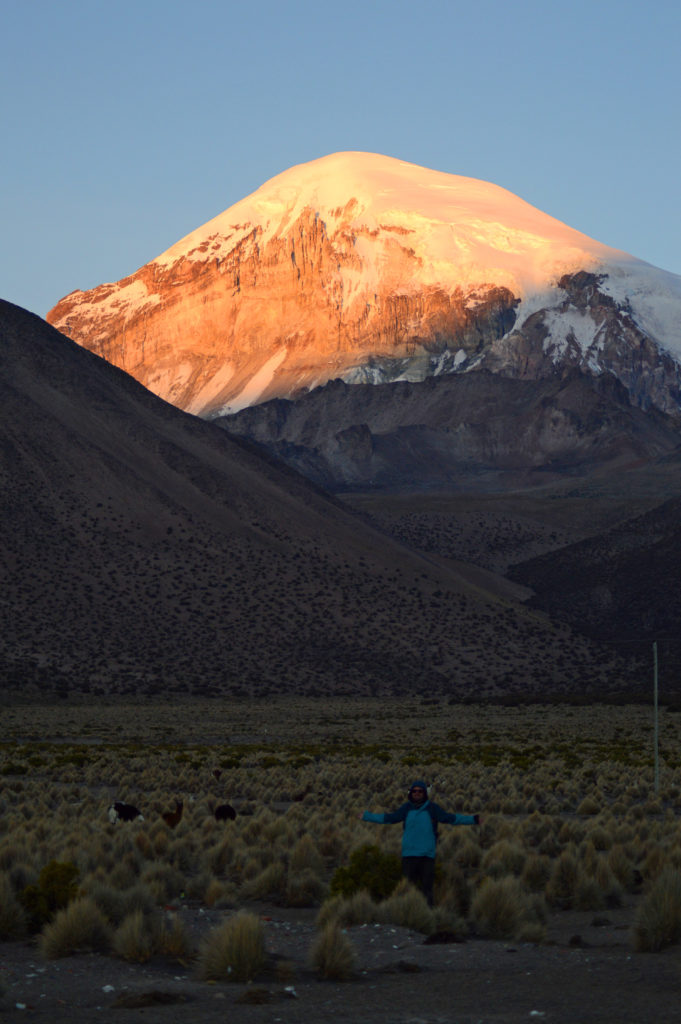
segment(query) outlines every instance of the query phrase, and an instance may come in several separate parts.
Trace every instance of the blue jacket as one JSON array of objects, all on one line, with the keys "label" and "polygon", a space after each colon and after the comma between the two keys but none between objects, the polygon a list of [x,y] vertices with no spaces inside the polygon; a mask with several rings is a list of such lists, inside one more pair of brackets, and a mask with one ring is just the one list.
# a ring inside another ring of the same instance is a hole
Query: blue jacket
[{"label": "blue jacket", "polygon": [[472,825],[478,823],[478,815],[466,815],[447,812],[436,803],[426,800],[423,804],[417,805],[409,801],[405,802],[396,811],[381,813],[364,812],[362,820],[382,824],[404,823],[402,843],[402,857],[423,856],[435,858],[436,844],[436,834],[433,821],[456,825]]}]

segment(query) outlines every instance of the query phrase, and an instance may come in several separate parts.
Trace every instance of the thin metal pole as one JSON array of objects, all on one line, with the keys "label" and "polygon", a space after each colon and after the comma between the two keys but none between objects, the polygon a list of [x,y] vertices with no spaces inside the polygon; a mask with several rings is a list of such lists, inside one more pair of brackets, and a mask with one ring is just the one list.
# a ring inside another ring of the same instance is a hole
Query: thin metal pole
[{"label": "thin metal pole", "polygon": [[654,790],[656,795],[659,794],[659,738],[658,715],[658,663],[657,640],[653,644],[654,678]]}]

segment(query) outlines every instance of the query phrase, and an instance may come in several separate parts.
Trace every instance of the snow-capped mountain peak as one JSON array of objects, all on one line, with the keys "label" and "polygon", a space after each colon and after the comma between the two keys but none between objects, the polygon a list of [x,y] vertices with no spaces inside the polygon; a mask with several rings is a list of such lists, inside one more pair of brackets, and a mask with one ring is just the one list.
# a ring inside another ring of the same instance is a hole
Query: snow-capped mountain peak
[{"label": "snow-capped mountain peak", "polygon": [[[210,417],[273,397],[290,395],[338,376],[348,381],[410,379],[486,366],[513,375],[549,372],[548,368],[565,361],[620,375],[636,400],[671,408],[681,350],[681,280],[570,228],[497,185],[432,170],[377,154],[348,152],[329,155],[283,172],[120,282],[67,296],[48,315],[51,324],[131,372],[155,393],[192,412]],[[642,386],[643,376],[658,358],[665,364],[652,392]],[[642,338],[649,345],[641,362]]]}]

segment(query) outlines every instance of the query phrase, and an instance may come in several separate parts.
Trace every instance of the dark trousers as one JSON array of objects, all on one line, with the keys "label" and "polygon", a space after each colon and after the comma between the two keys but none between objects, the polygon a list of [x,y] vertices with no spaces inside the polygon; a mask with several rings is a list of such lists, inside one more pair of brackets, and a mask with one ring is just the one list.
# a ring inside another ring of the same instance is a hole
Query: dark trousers
[{"label": "dark trousers", "polygon": [[402,865],[403,875],[414,885],[421,889],[430,907],[433,905],[433,890],[435,871],[435,862],[433,858],[425,856],[402,857]]}]

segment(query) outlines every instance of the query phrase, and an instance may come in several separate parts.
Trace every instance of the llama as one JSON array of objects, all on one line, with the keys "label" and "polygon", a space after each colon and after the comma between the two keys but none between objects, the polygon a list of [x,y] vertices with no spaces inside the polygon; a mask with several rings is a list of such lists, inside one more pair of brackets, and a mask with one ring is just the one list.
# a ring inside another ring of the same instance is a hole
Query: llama
[{"label": "llama", "polygon": [[127,822],[135,820],[144,821],[144,818],[138,808],[130,804],[122,802],[114,802],[108,809],[108,817],[110,822],[114,824],[120,821],[125,821]]},{"label": "llama", "polygon": [[162,817],[164,821],[169,827],[174,829],[182,818],[183,808],[183,802],[175,800],[176,806],[175,811],[162,813]]},{"label": "llama", "polygon": [[226,803],[217,806],[214,811],[214,816],[217,821],[221,821],[234,820],[236,817],[236,811],[230,804]]}]

